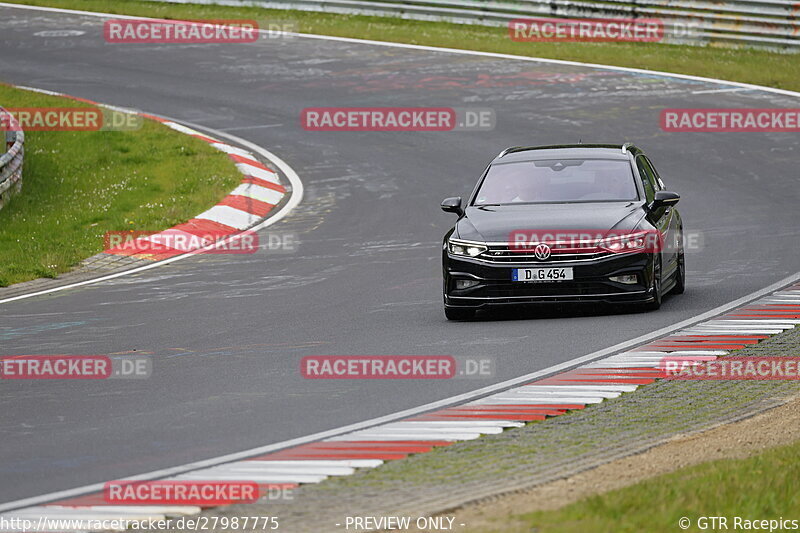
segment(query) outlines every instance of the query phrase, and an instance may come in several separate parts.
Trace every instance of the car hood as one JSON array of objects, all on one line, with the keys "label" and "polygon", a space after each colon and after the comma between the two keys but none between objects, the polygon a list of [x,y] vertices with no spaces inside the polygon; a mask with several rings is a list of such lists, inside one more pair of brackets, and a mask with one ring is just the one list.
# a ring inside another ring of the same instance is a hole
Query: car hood
[{"label": "car hood", "polygon": [[621,230],[634,229],[645,215],[642,204],[637,202],[606,202],[600,203],[539,204],[468,207],[456,227],[456,238],[486,242],[507,242],[511,233],[517,231],[553,232],[576,231],[606,232],[612,230]]}]

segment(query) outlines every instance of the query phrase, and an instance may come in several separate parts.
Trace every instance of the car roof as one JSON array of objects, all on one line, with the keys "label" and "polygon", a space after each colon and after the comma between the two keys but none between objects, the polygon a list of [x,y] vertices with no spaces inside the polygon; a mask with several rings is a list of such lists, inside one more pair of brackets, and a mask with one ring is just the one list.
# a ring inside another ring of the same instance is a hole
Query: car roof
[{"label": "car roof", "polygon": [[499,154],[493,162],[509,162],[569,158],[595,158],[629,160],[630,155],[636,156],[642,153],[640,149],[630,143],[623,144],[575,144],[553,145],[522,147],[514,147],[508,148]]}]

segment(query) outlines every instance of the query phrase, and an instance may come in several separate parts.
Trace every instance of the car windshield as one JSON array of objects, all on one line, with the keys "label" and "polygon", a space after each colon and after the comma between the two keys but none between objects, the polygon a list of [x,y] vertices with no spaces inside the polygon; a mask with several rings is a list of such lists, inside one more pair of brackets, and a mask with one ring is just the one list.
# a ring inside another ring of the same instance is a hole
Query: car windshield
[{"label": "car windshield", "polygon": [[638,196],[630,163],[623,160],[593,159],[554,159],[495,164],[490,167],[472,205],[502,205],[524,203],[553,203],[576,202],[617,201],[637,200]]}]

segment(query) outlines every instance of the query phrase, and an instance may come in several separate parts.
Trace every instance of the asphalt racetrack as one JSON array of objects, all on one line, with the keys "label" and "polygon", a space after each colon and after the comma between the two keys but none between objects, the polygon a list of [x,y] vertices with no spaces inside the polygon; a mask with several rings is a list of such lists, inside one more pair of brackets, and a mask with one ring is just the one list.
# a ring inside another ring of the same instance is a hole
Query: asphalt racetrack
[{"label": "asphalt racetrack", "polygon": [[[299,208],[263,233],[290,232],[302,239],[297,251],[248,255],[204,255],[107,282],[0,305],[0,351],[3,355],[144,353],[154,358],[153,376],[144,380],[28,380],[3,382],[0,392],[0,503],[174,466],[302,436],[410,408],[554,365],[664,327],[767,286],[800,269],[800,234],[797,230],[800,139],[793,133],[664,133],[658,119],[662,108],[799,107],[796,98],[716,84],[576,66],[494,58],[303,37],[266,39],[250,44],[190,45],[106,44],[98,17],[0,7],[0,80],[139,109],[232,133],[277,153],[297,171],[307,191]],[[463,323],[447,323],[441,308],[440,238],[455,220],[438,208],[444,196],[468,195],[487,162],[506,146],[578,142],[635,142],[649,154],[669,188],[683,195],[679,206],[687,231],[700,232],[700,247],[687,253],[688,287],[684,296],[668,297],[657,313],[628,313],[596,306],[574,309],[544,308],[522,314],[507,312]],[[494,131],[406,132],[310,132],[300,127],[301,110],[321,106],[433,106],[492,109],[497,117]],[[394,354],[494,358],[495,374],[492,378],[439,380],[306,380],[300,374],[300,358],[309,355],[390,355]]]}]

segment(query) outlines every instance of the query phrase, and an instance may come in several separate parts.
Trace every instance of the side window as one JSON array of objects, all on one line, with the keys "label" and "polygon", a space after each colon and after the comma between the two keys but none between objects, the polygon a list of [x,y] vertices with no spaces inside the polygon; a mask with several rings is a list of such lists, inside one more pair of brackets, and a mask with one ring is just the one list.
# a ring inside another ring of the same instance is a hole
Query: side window
[{"label": "side window", "polygon": [[655,178],[651,167],[646,162],[644,158],[641,156],[637,158],[637,167],[644,187],[646,199],[648,203],[653,201],[656,189]]},{"label": "side window", "polygon": [[665,190],[665,186],[659,174],[650,160],[646,156],[642,156],[644,160],[645,165],[650,169],[652,173],[655,178],[655,182],[656,190]]}]

